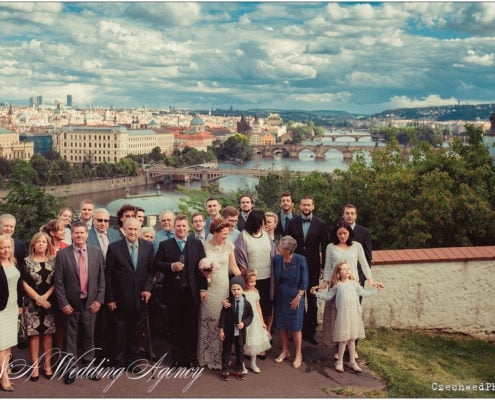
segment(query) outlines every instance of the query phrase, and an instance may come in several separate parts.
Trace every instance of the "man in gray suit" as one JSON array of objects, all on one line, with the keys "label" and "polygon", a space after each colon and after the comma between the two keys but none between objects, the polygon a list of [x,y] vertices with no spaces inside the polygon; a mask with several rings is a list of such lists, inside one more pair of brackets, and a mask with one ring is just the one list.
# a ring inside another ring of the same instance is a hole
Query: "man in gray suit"
[{"label": "man in gray suit", "polygon": [[[88,229],[85,222],[79,221],[72,224],[71,231],[72,245],[61,250],[57,254],[55,262],[55,287],[58,305],[65,317],[66,331],[66,353],[77,360],[79,333],[81,336],[83,363],[90,363],[94,355],[94,332],[96,316],[104,300],[105,292],[104,260],[102,251],[95,246],[87,245]],[[73,383],[75,378],[71,374],[67,374],[65,378],[65,384]]]}]

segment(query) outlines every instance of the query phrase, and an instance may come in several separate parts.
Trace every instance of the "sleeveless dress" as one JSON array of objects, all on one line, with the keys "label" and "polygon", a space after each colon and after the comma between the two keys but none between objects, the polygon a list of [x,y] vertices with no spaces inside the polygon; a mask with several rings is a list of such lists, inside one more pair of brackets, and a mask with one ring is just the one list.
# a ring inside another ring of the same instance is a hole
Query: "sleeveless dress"
[{"label": "sleeveless dress", "polygon": [[244,346],[244,354],[252,356],[259,354],[268,349],[271,348],[269,333],[263,328],[256,303],[261,298],[258,292],[254,290],[244,291],[244,295],[251,305],[253,310],[253,319],[251,324],[246,329],[246,342]]},{"label": "sleeveless dress", "polygon": [[[53,294],[49,299],[52,306],[48,309],[38,306],[34,300],[28,296],[25,296],[25,304],[27,308],[24,321],[27,329],[28,336],[43,334],[51,334],[55,332],[55,297]],[[38,262],[26,257],[23,269],[23,279],[30,286],[40,295],[45,294],[54,284],[54,258],[44,262]]]},{"label": "sleeveless dress", "polygon": [[[20,277],[20,273],[14,265],[12,265],[4,269],[8,283],[9,295],[6,308],[0,311],[0,350],[5,350],[17,345],[18,341],[18,315],[17,292],[17,283]],[[4,268],[1,265],[0,268]]]},{"label": "sleeveless dress", "polygon": [[219,338],[218,325],[221,309],[222,311],[222,300],[229,296],[229,255],[234,250],[234,245],[228,241],[219,246],[213,245],[210,240],[204,244],[206,256],[217,261],[219,269],[214,272],[211,277],[211,281],[206,298],[201,302],[198,335],[198,362],[200,366],[205,366],[210,369],[221,369],[222,365],[222,343]]}]

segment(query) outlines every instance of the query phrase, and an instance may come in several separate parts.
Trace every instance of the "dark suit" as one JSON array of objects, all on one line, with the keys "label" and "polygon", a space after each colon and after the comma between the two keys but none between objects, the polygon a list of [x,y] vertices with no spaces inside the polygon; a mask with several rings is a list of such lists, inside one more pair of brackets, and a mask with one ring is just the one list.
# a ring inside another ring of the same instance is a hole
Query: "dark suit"
[{"label": "dark suit", "polygon": [[235,312],[235,304],[236,300],[234,296],[230,295],[229,300],[231,307],[227,308],[222,307],[218,324],[218,327],[224,329],[225,336],[222,347],[222,370],[226,370],[228,368],[232,344],[235,344],[236,364],[236,371],[238,372],[242,371],[243,365],[243,348],[246,341],[246,328],[251,324],[253,317],[253,311],[251,305],[244,295],[242,295],[244,299],[243,313],[240,319],[244,324],[244,328],[239,331],[239,336],[234,336],[235,332],[235,325],[237,324]]},{"label": "dark suit", "polygon": [[[364,250],[366,259],[370,268],[371,268],[372,258],[372,250],[371,235],[370,230],[360,225],[355,224],[353,231],[353,239],[361,244]],[[365,284],[366,278],[362,271],[361,265],[358,262],[358,268],[359,280],[360,284],[364,287],[364,282]]]},{"label": "dark suit", "polygon": [[74,246],[72,245],[58,251],[55,261],[55,289],[58,307],[62,309],[68,305],[72,306],[74,312],[70,315],[64,315],[66,326],[66,352],[77,357],[78,339],[79,333],[82,329],[82,348],[84,356],[84,361],[89,361],[93,358],[94,340],[94,330],[96,318],[96,314],[90,313],[89,309],[94,301],[96,301],[103,305],[105,293],[104,260],[101,250],[92,245],[87,245],[88,283],[87,299],[81,299],[81,289],[79,275],[79,267],[74,252]]},{"label": "dark suit", "polygon": [[[284,236],[288,234],[286,232],[287,226],[285,230],[284,227],[285,214],[283,214],[281,210],[277,213],[278,217],[278,221],[277,225],[275,229],[275,234],[278,235]],[[290,221],[290,220],[295,217],[294,213],[292,213],[292,218],[289,218],[289,223]]]},{"label": "dark suit", "polygon": [[[197,361],[196,352],[198,336],[198,327],[200,300],[200,289],[207,289],[207,281],[200,273],[198,267],[199,261],[206,256],[202,242],[194,238],[193,234],[187,238],[183,253],[179,247],[175,237],[161,242],[154,261],[153,271],[164,273],[164,299],[167,306],[171,337],[172,357],[174,362],[183,366],[196,365]],[[180,273],[172,270],[172,263],[178,262],[181,255],[184,255],[184,268]]]},{"label": "dark suit", "polygon": [[17,239],[14,239],[14,257],[16,258],[17,264],[20,267],[24,262],[24,260],[26,256],[26,246],[25,242]]},{"label": "dark suit", "polygon": [[105,303],[115,302],[117,309],[113,312],[115,329],[113,333],[114,341],[112,361],[116,367],[128,366],[136,360],[139,347],[139,334],[144,315],[144,308],[141,293],[145,291],[151,291],[152,281],[152,266],[154,254],[152,244],[146,240],[138,239],[138,260],[136,270],[134,268],[126,239],[122,239],[109,245],[106,260],[106,292]]},{"label": "dark suit", "polygon": [[[97,352],[96,357],[99,360],[104,358],[109,359],[111,355],[110,352],[110,345],[109,341],[111,338],[111,319],[110,312],[106,306],[103,306],[97,314],[95,328],[94,340],[95,342],[95,347],[102,350]],[[98,237],[98,233],[94,226],[89,230],[88,235],[87,244],[94,245],[103,251]],[[109,228],[106,232],[109,244],[121,240],[121,236],[117,230]]]},{"label": "dark suit", "polygon": [[317,320],[317,303],[316,296],[310,293],[310,288],[319,284],[319,280],[322,269],[325,263],[325,255],[326,247],[329,241],[328,236],[328,230],[325,222],[319,218],[313,215],[310,224],[306,239],[304,237],[302,226],[302,216],[297,216],[290,220],[286,233],[294,238],[297,242],[297,247],[295,252],[306,257],[308,266],[309,286],[306,291],[307,301],[307,309],[304,320],[303,337],[313,338],[316,332]]}]

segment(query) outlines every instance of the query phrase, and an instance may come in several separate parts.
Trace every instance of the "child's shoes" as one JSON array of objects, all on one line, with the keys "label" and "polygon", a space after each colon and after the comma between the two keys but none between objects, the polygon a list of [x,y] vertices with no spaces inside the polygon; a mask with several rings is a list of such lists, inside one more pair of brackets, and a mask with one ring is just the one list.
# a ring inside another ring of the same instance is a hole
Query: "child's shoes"
[{"label": "child's shoes", "polygon": [[342,372],[342,373],[344,372],[343,363],[342,361],[337,361],[335,364],[335,370],[338,372]]},{"label": "child's shoes", "polygon": [[356,372],[362,372],[362,370],[356,362],[354,361],[349,363],[349,367],[355,371]]}]

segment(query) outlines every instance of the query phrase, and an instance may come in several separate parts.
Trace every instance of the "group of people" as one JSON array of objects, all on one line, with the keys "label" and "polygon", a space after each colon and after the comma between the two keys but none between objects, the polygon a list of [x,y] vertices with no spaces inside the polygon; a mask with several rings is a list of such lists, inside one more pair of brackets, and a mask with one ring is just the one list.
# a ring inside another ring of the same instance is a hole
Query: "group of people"
[{"label": "group of people", "polygon": [[[80,205],[80,220],[73,221],[71,209],[60,209],[59,218],[48,222],[31,238],[27,256],[24,243],[13,239],[16,218],[8,213],[0,216],[0,369],[2,390],[14,391],[8,372],[11,348],[17,344],[18,314],[21,313],[30,339],[31,381],[36,382],[42,373],[47,379],[53,376],[52,349],[61,349],[57,362],[66,364],[65,384],[74,382],[79,361],[84,366],[97,359],[117,370],[126,369],[139,375],[138,355],[144,317],[157,280],[162,280],[161,298],[166,305],[172,366],[189,368],[199,366],[220,370],[222,378],[228,380],[229,355],[233,344],[236,352],[235,373],[242,380],[247,372],[244,356],[250,356],[249,368],[256,373],[261,372],[255,359],[266,357],[266,352],[271,346],[271,333],[279,330],[283,350],[274,361],[280,363],[289,358],[289,331],[292,335],[295,349],[292,367],[299,368],[302,362],[302,340],[316,345],[317,297],[331,301],[325,307],[323,326],[323,342],[328,345],[338,342],[336,370],[343,372],[343,352],[349,346],[351,368],[360,372],[353,340],[365,337],[360,312],[360,296],[373,294],[373,290],[364,291],[364,282],[377,289],[384,286],[373,281],[371,274],[371,242],[369,230],[356,224],[357,208],[351,204],[344,206],[343,218],[329,233],[325,221],[313,215],[314,203],[310,196],[302,198],[299,205],[300,215],[296,215],[294,200],[288,192],[280,196],[280,212],[273,213],[254,208],[254,199],[248,193],[239,197],[239,210],[229,206],[222,209],[219,198],[209,197],[205,205],[208,217],[197,211],[190,217],[165,210],[160,216],[160,231],[144,226],[145,210],[129,204],[122,206],[117,213],[118,226],[110,228],[110,213],[104,208],[95,209],[94,201],[85,198]],[[39,346],[43,347],[43,366],[39,365]]]}]

